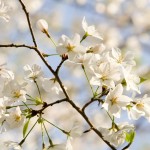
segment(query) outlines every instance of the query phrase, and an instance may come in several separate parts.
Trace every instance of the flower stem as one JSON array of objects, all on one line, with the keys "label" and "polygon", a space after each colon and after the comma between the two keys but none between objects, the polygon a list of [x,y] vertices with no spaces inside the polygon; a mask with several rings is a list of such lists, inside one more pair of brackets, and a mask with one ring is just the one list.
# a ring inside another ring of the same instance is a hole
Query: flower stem
[{"label": "flower stem", "polygon": [[53,143],[49,135],[45,125],[43,121],[43,125],[46,133],[49,140],[50,147],[51,145],[52,147]]},{"label": "flower stem", "polygon": [[36,80],[34,80],[35,85],[36,84],[38,91],[41,101],[42,101],[41,93],[38,85]]},{"label": "flower stem", "polygon": [[89,79],[85,70],[84,65],[82,65],[82,70],[83,68],[84,73],[89,84],[93,95],[94,98],[95,96],[95,94],[93,88],[90,83]]},{"label": "flower stem", "polygon": [[38,118],[37,120],[31,128],[29,132],[27,134],[19,144],[20,146],[24,143],[26,139],[33,129],[37,123],[38,122]]},{"label": "flower stem", "polygon": [[68,135],[68,132],[62,129],[49,121],[43,118],[44,120],[50,124],[58,129],[64,133]]}]

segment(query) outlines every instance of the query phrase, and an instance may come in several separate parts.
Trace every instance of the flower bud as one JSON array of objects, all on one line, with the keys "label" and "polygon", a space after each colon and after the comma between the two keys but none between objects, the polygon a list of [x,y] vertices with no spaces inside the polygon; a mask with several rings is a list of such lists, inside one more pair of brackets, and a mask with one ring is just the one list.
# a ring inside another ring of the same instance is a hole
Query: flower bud
[{"label": "flower bud", "polygon": [[48,29],[48,24],[44,19],[40,19],[41,20],[38,20],[36,25],[38,26],[36,27],[44,33],[46,33]]}]

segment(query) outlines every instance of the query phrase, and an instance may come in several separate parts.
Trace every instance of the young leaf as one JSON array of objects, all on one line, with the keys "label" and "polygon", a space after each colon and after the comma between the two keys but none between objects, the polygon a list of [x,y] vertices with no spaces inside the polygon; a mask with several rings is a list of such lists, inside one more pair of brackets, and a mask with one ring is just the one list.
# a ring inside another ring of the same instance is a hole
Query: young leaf
[{"label": "young leaf", "polygon": [[30,120],[30,117],[25,124],[23,128],[23,136],[24,138],[27,131]]},{"label": "young leaf", "polygon": [[140,77],[140,83],[141,83],[147,80],[148,79],[146,79],[142,77]]},{"label": "young leaf", "polygon": [[127,131],[126,135],[126,139],[125,139],[128,143],[132,143],[134,139],[135,135],[135,132],[133,131],[132,131],[128,133]]}]

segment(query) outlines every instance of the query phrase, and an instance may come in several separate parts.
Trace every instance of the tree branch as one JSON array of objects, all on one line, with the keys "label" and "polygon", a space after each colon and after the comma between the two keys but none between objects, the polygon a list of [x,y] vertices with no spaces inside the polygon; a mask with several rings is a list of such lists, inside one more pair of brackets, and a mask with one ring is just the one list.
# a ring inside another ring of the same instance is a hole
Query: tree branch
[{"label": "tree branch", "polygon": [[0,47],[6,48],[10,47],[21,48],[25,47],[23,48],[36,49],[36,47],[23,44],[15,44],[11,43],[13,44],[0,44]]},{"label": "tree branch", "polygon": [[122,150],[125,150],[130,147],[132,143],[129,143],[129,144],[125,146]]},{"label": "tree branch", "polygon": [[[24,47],[35,50],[41,59],[47,67],[55,77],[61,88],[64,93],[65,97],[66,95],[66,100],[64,101],[66,101],[81,115],[91,128],[105,143],[111,148],[113,149],[111,150],[115,150],[117,149],[108,142],[109,141],[104,140],[104,139],[101,133],[94,127],[93,126],[91,122],[89,120],[85,113],[70,99],[63,85],[61,80],[60,79],[58,75],[48,63],[45,59],[40,51],[37,47],[28,46],[23,44],[24,45],[9,44],[7,45],[0,45],[0,47],[16,47],[16,48],[20,47]],[[37,110],[35,113],[36,116],[37,112]],[[51,104],[48,105],[51,106]],[[42,110],[43,111],[45,108]]]},{"label": "tree branch", "polygon": [[64,100],[55,102],[47,105],[48,106],[44,105],[46,106],[44,107],[40,110],[41,112],[42,113],[44,109],[57,103],[59,103],[63,101],[67,101],[77,112],[81,115],[88,124],[93,131],[113,150],[115,150],[117,149],[113,146],[107,141],[103,138],[103,136],[100,131],[97,130],[92,124],[89,119],[83,111],[69,98],[69,96],[66,91],[62,83],[62,82],[59,77],[58,72],[58,71],[61,66],[61,65],[63,62],[59,65],[56,72],[53,69],[48,63],[45,59],[40,51],[37,47],[37,46],[34,35],[32,30],[31,23],[29,17],[29,13],[28,13],[24,4],[22,1],[23,0],[19,0],[19,1],[26,16],[26,17],[30,31],[34,45],[36,47],[29,46],[22,44],[24,45],[17,45],[13,44],[5,45],[1,45],[1,47],[16,47],[16,48],[20,47],[24,47],[35,50],[41,59],[47,67],[52,74],[54,75],[57,80],[57,81],[59,84],[63,92],[66,97]]},{"label": "tree branch", "polygon": [[28,14],[26,7],[22,1],[23,0],[19,0],[19,1],[26,16],[26,17],[28,24],[29,28],[32,38],[33,42],[35,47],[37,47],[36,41],[34,36],[31,24],[29,16],[29,12]]}]

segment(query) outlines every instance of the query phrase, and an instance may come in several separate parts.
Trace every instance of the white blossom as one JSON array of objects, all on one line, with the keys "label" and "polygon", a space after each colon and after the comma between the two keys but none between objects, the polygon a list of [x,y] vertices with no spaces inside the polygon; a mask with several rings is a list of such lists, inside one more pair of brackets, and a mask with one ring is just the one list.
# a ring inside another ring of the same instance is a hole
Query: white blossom
[{"label": "white blossom", "polygon": [[8,80],[6,81],[10,80],[9,81],[14,79],[14,73],[13,72],[9,70],[4,68],[5,67],[0,67],[0,78],[3,78]]},{"label": "white blossom", "polygon": [[25,117],[21,115],[23,114],[22,113],[19,106],[17,107],[16,108],[16,109],[11,112],[8,114],[7,114],[6,118],[6,122],[9,128],[16,128],[21,126],[24,122]]},{"label": "white blossom", "polygon": [[99,130],[102,134],[105,140],[106,140],[116,147],[120,146],[125,142],[126,134],[127,133],[131,133],[129,132],[134,131],[134,126],[132,125],[127,124],[129,123],[124,123],[117,125],[117,124],[113,126],[111,126],[113,127],[109,129],[100,127]]},{"label": "white blossom", "polygon": [[84,30],[87,35],[87,36],[91,36],[95,37],[99,39],[101,39],[103,38],[99,35],[98,30],[97,32],[94,25],[88,26],[87,21],[86,23],[85,16],[82,21],[82,26]]},{"label": "white blossom", "polygon": [[0,0],[0,17],[6,21],[7,22],[8,22],[10,18],[8,14],[7,16],[7,13],[9,10],[10,9],[9,6],[5,5],[6,4],[2,1],[4,0]]},{"label": "white blossom", "polygon": [[79,34],[75,34],[74,38],[72,40],[66,36],[64,35],[62,35],[60,41],[59,39],[59,44],[56,49],[58,54],[62,55],[64,54],[68,54],[69,59],[72,60],[76,54],[81,53],[85,53],[85,50],[83,46],[81,46],[80,41],[80,36]]},{"label": "white blossom", "polygon": [[0,144],[0,149],[7,150],[22,150],[21,146],[16,142],[11,141],[7,141]]},{"label": "white blossom", "polygon": [[72,139],[72,137],[68,137],[66,145],[66,149],[64,150],[73,150],[73,148],[71,143]]},{"label": "white blossom", "polygon": [[132,52],[128,51],[127,53],[123,54],[123,52],[120,52],[122,51],[118,48],[114,49],[116,48],[112,48],[111,53],[112,56],[111,61],[121,65],[124,67],[129,66],[135,66],[136,64],[135,60],[134,62],[134,57]]},{"label": "white blossom", "polygon": [[117,85],[113,90],[110,90],[110,91],[106,97],[104,104],[101,106],[105,109],[111,114],[118,118],[120,118],[121,109],[122,107],[126,107],[132,100],[132,99],[124,95],[123,94],[123,88],[121,84]]},{"label": "white blossom", "polygon": [[60,86],[58,82],[57,83],[57,79],[53,78],[43,78],[42,85],[44,89],[46,92],[53,93],[54,95],[54,93],[58,94],[62,91]]},{"label": "white blossom", "polygon": [[35,64],[32,66],[32,67],[28,65],[24,66],[25,74],[26,74],[26,78],[32,81],[34,81],[42,78],[43,77],[43,73],[40,66]]},{"label": "white blossom", "polygon": [[128,68],[123,68],[123,72],[124,76],[127,86],[127,90],[129,91],[130,89],[139,93],[139,94],[142,92],[140,92],[138,84],[140,83],[140,78],[135,74],[131,73],[132,68],[130,67],[126,67]]},{"label": "white blossom", "polygon": [[81,125],[78,121],[75,121],[73,124],[73,125],[70,131],[69,132],[69,136],[73,138],[76,137],[80,137],[82,134],[83,133]]},{"label": "white blossom", "polygon": [[13,102],[24,101],[25,103],[26,99],[26,91],[25,89],[26,83],[20,84],[16,81],[15,80],[11,80],[11,81],[7,83],[4,87],[3,92],[2,90],[3,96],[8,97],[10,104],[15,103]]},{"label": "white blossom", "polygon": [[104,44],[99,44],[95,45],[89,48],[90,49],[86,52],[89,53],[97,54],[101,55],[105,50],[105,48],[106,48]]},{"label": "white blossom", "polygon": [[37,25],[36,23],[38,29],[43,32],[43,33],[48,31],[48,23],[45,21],[47,20],[41,19],[37,21]]},{"label": "white blossom", "polygon": [[142,116],[143,116],[148,119],[149,122],[150,120],[150,108],[149,110],[150,106],[150,97],[146,97],[148,96],[146,95],[142,98],[134,98],[134,100],[131,105],[127,107],[128,114],[129,118],[136,120],[140,118]]},{"label": "white blossom", "polygon": [[118,68],[114,65],[110,63],[106,63],[108,62],[104,63],[101,63],[98,68],[97,67],[94,71],[94,76],[91,78],[90,83],[93,85],[104,86],[102,85],[109,87],[114,88],[115,84],[115,81],[118,81],[120,78],[120,74]]},{"label": "white blossom", "polygon": [[1,119],[4,114],[5,114],[6,110],[6,106],[4,100],[4,98],[0,98],[0,121],[1,123]]},{"label": "white blossom", "polygon": [[80,125],[79,121],[75,120],[77,121],[74,121],[74,122],[69,132],[69,133],[66,144],[66,150],[73,150],[73,148],[72,143],[71,143],[74,138],[79,137],[81,136],[83,132],[82,130],[81,123]]}]

